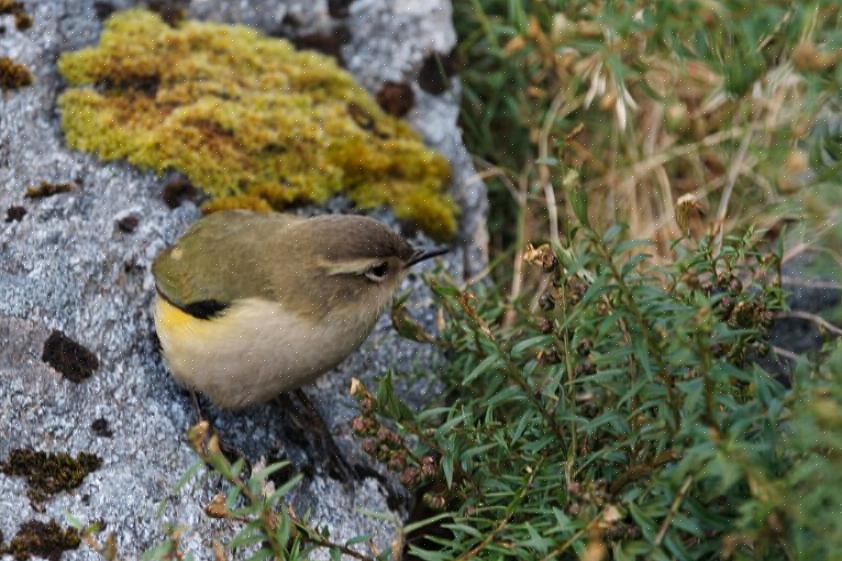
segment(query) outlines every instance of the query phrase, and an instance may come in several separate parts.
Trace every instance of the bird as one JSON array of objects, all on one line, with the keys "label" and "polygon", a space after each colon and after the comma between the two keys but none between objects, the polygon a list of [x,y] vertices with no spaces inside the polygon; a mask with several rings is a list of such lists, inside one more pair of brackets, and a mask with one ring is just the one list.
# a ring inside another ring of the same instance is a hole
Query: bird
[{"label": "bird", "polygon": [[408,270],[417,264],[445,253],[447,248],[417,248],[383,223],[365,216],[342,214],[322,215],[308,218],[286,213],[260,213],[243,210],[213,212],[196,221],[181,238],[155,258],[152,267],[156,291],[153,307],[154,323],[163,356],[174,378],[185,388],[203,394],[220,409],[240,410],[302,387],[335,367],[364,343],[385,308],[390,304]]}]

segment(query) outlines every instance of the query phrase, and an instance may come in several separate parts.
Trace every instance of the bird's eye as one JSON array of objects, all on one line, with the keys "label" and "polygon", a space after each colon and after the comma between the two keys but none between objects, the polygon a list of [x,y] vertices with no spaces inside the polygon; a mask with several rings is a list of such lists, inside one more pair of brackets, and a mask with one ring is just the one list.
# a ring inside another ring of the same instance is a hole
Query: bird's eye
[{"label": "bird's eye", "polygon": [[365,276],[370,280],[374,282],[383,282],[389,271],[388,262],[381,262],[376,264],[371,267],[366,271]]}]

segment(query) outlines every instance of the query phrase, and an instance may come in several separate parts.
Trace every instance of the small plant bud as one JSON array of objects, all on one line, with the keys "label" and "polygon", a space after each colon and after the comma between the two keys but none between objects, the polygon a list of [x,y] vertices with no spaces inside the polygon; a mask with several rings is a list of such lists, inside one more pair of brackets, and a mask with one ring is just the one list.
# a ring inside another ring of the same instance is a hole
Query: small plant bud
[{"label": "small plant bud", "polygon": [[685,104],[681,102],[676,102],[671,104],[666,108],[665,115],[666,128],[671,133],[686,133],[690,128],[690,119],[689,112]]},{"label": "small plant bud", "polygon": [[591,351],[593,347],[593,342],[589,339],[585,338],[580,341],[577,346],[577,351],[580,356],[587,356]]},{"label": "small plant bud", "polygon": [[540,364],[544,365],[555,364],[559,363],[561,359],[557,352],[553,349],[541,349],[537,354],[536,358]]},{"label": "small plant bud", "polygon": [[422,465],[420,469],[421,475],[424,479],[430,479],[434,478],[438,470],[434,459],[430,456],[425,456],[422,460]]},{"label": "small plant bud", "polygon": [[553,329],[553,323],[549,319],[541,317],[536,321],[538,329],[541,333],[546,334],[551,333]]},{"label": "small plant bud", "polygon": [[408,487],[412,487],[416,485],[418,481],[419,475],[419,469],[415,466],[407,466],[403,471],[401,475],[401,483]]},{"label": "small plant bud", "polygon": [[736,325],[742,327],[751,327],[753,316],[754,318],[754,310],[751,302],[741,301],[735,305],[730,317],[731,322]]},{"label": "small plant bud", "polygon": [[546,290],[540,297],[539,300],[539,304],[540,308],[544,311],[551,311],[555,306],[555,302],[550,291]]},{"label": "small plant bud", "polygon": [[366,395],[360,402],[360,407],[361,411],[365,414],[369,414],[373,411],[374,405],[372,398]]},{"label": "small plant bud", "polygon": [[377,453],[378,447],[376,441],[372,439],[366,439],[362,444],[363,451],[369,455],[373,456]]},{"label": "small plant bud", "polygon": [[402,453],[399,452],[392,455],[387,465],[391,471],[399,472],[403,470],[406,466],[406,456]]},{"label": "small plant bud", "polygon": [[734,305],[734,301],[732,297],[725,296],[719,300],[716,307],[721,317],[728,317],[733,309]]},{"label": "small plant bud", "polygon": [[729,282],[728,287],[730,291],[736,294],[741,293],[743,289],[743,285],[741,280],[734,275]]},{"label": "small plant bud", "polygon": [[204,443],[210,429],[210,425],[208,421],[203,420],[189,429],[187,435],[188,440],[193,450],[197,453],[202,454]]},{"label": "small plant bud", "polygon": [[445,496],[428,492],[422,496],[422,502],[428,507],[434,510],[443,510],[446,506],[447,502]]},{"label": "small plant bud", "polygon": [[205,513],[212,518],[225,518],[228,514],[228,510],[225,503],[225,496],[220,493],[213,497],[205,508]]},{"label": "small plant bud", "polygon": [[611,89],[600,99],[599,104],[599,108],[603,111],[609,112],[614,110],[618,100],[618,95],[616,89]]},{"label": "small plant bud", "polygon": [[212,434],[210,438],[207,445],[207,452],[211,455],[222,455],[222,451],[221,449],[218,435]]},{"label": "small plant bud", "polygon": [[374,424],[373,420],[362,416],[358,416],[353,419],[352,424],[352,428],[356,434],[361,435],[369,433],[372,429]]},{"label": "small plant bud", "polygon": [[396,433],[389,429],[385,427],[380,427],[377,432],[377,438],[381,443],[388,444],[400,444],[400,437]]}]

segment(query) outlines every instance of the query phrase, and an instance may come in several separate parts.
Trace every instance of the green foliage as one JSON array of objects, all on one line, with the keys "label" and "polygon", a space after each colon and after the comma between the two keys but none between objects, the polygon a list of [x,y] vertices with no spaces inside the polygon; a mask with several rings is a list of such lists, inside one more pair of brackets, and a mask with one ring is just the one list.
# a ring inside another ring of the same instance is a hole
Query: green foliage
[{"label": "green foliage", "polygon": [[[497,327],[505,311],[492,288],[476,287],[471,293],[434,280],[433,287],[449,316],[438,342],[451,358],[445,379],[450,389],[444,405],[413,413],[399,403],[386,376],[376,396],[356,383],[362,414],[353,423],[365,450],[401,473],[404,483],[417,490],[425,506],[439,514],[410,537],[409,553],[423,560],[482,558],[487,559],[680,559],[832,559],[842,547],[840,456],[842,441],[842,346],[837,346],[816,366],[802,359],[789,378],[772,376],[757,361],[773,351],[764,337],[774,312],[782,307],[777,257],[758,250],[750,233],[742,238],[726,237],[721,253],[714,253],[714,243],[704,240],[691,250],[676,245],[677,260],[668,266],[654,265],[639,243],[624,241],[617,226],[603,235],[583,227],[571,237],[575,241],[553,253],[547,246],[527,251],[525,258],[543,271],[545,291],[519,304],[519,318],[511,329]],[[382,425],[383,417],[399,426],[398,434]]]},{"label": "green foliage", "polygon": [[[219,439],[205,420],[189,429],[187,438],[200,460],[187,470],[176,486],[176,493],[197,476],[204,467],[206,476],[212,475],[224,482],[225,493],[218,493],[205,508],[206,515],[212,518],[223,519],[237,524],[238,529],[226,544],[214,540],[213,551],[216,559],[247,559],[254,561],[269,559],[292,561],[310,559],[316,550],[325,550],[332,560],[344,555],[364,561],[375,561],[375,558],[359,552],[358,544],[369,540],[368,535],[354,538],[343,544],[331,542],[328,528],[319,528],[308,520],[308,516],[299,517],[285,499],[299,484],[303,476],[279,477],[291,466],[288,461],[276,462],[259,468],[246,470],[244,457],[232,462],[221,452]],[[184,528],[169,528],[167,539],[147,550],[141,558],[145,561],[180,560],[193,557],[181,551],[179,540]],[[89,545],[109,561],[116,559],[117,555],[111,535],[111,545],[101,545],[87,537]]]}]

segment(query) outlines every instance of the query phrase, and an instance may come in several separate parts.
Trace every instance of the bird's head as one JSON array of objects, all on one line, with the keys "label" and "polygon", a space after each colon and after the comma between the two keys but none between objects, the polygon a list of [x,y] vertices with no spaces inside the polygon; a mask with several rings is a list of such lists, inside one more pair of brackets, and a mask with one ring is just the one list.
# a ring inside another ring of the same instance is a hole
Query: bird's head
[{"label": "bird's head", "polygon": [[325,215],[305,220],[290,227],[297,260],[307,265],[300,267],[299,292],[314,310],[358,310],[361,316],[379,315],[392,298],[406,272],[418,263],[447,252],[445,248],[416,248],[386,225],[371,218],[351,215]]}]

